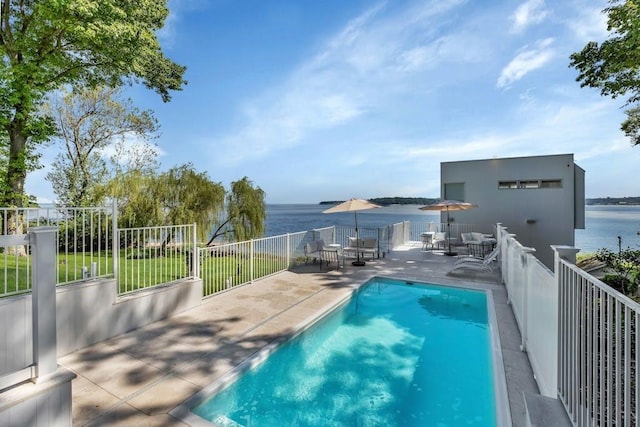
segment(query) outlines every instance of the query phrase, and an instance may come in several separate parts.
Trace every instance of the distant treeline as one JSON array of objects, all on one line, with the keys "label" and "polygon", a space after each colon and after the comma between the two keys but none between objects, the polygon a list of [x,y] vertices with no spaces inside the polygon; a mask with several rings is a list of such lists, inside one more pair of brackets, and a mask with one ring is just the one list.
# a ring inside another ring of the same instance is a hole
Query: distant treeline
[{"label": "distant treeline", "polygon": [[[385,206],[396,204],[401,205],[425,205],[434,203],[440,200],[439,198],[423,198],[401,197],[384,197],[380,198],[374,198],[368,199],[369,201],[380,205]],[[321,201],[319,205],[334,205],[344,202],[342,201]]]},{"label": "distant treeline", "polygon": [[603,198],[590,198],[586,199],[586,205],[640,205],[640,197],[623,197],[619,198],[609,197]]}]

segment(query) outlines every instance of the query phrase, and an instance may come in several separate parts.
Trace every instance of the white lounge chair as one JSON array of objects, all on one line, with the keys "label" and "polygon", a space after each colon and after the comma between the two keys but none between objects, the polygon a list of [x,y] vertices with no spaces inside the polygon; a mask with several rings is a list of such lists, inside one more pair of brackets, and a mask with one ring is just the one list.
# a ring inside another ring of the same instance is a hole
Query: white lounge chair
[{"label": "white lounge chair", "polygon": [[499,245],[498,245],[484,258],[467,257],[461,258],[455,262],[453,268],[448,272],[452,272],[459,269],[467,269],[483,271],[493,271],[493,263],[497,258],[499,254],[500,250]]}]

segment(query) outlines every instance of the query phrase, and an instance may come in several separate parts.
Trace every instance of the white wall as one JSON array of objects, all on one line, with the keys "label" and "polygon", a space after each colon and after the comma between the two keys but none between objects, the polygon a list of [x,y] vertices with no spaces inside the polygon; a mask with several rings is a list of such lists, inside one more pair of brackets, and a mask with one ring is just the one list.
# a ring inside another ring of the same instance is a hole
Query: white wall
[{"label": "white wall", "polygon": [[[579,182],[581,174],[577,173],[572,154],[558,155],[493,159],[441,163],[442,196],[445,196],[444,190],[447,183],[464,183],[465,201],[478,204],[479,208],[463,211],[450,212],[455,223],[465,223],[478,224],[486,227],[485,232],[493,232],[491,224],[500,223],[508,227],[510,233],[514,233],[522,244],[536,249],[535,256],[550,268],[553,264],[553,253],[549,245],[574,245],[575,236],[576,218],[580,219],[580,212],[576,212],[576,190],[583,192],[577,203],[584,200],[584,185]],[[562,188],[511,189],[498,189],[499,181],[535,179],[562,179]]]},{"label": "white wall", "polygon": [[76,377],[75,373],[59,368],[56,374],[34,384],[29,382],[3,392],[0,396],[0,425],[4,427],[22,427],[26,426],[45,427],[72,426],[72,379]]},{"label": "white wall", "polygon": [[[57,334],[57,352],[59,356],[107,339],[200,305],[202,300],[202,280],[185,281],[161,287],[157,287],[124,297],[117,296],[115,279],[107,279],[74,284],[56,288]],[[0,376],[24,368],[32,363],[31,294],[0,299],[0,320],[5,327],[0,335]]]}]

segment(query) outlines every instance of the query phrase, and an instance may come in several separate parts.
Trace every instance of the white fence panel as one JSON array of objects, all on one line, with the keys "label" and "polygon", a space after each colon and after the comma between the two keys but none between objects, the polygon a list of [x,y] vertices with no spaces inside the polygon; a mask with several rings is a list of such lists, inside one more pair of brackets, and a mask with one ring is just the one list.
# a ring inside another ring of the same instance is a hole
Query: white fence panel
[{"label": "white fence panel", "polygon": [[189,225],[177,225],[167,226],[118,229],[115,256],[118,261],[117,276],[118,289],[121,294],[134,292],[154,286],[196,277],[198,272],[194,259],[197,254],[196,247],[195,224]]},{"label": "white fence panel", "polygon": [[640,411],[638,373],[637,369],[640,362],[640,305],[564,260],[559,262],[560,286],[560,324],[558,394],[575,426],[638,426]]},{"label": "white fence panel", "polygon": [[521,350],[527,351],[530,362],[540,390],[543,395],[556,398],[557,392],[557,336],[558,332],[557,319],[557,283],[553,273],[546,268],[533,254],[533,249],[522,246],[503,226],[499,225],[496,230],[501,248],[502,274],[508,295],[508,300],[510,304],[520,331],[522,339]]},{"label": "white fence panel", "polygon": [[525,347],[541,393],[546,396],[557,397],[557,379],[558,305],[558,292],[556,280],[552,272],[536,258],[532,254],[528,254],[526,262],[527,273],[526,292],[526,335]]}]

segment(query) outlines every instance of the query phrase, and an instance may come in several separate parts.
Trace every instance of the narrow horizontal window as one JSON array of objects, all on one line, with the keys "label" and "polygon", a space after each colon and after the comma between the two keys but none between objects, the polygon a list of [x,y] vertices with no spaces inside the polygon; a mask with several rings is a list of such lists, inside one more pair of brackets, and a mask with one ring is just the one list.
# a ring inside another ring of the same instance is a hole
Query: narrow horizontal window
[{"label": "narrow horizontal window", "polygon": [[541,183],[540,187],[543,188],[561,188],[562,184],[561,180],[542,180]]},{"label": "narrow horizontal window", "polygon": [[501,189],[513,189],[518,188],[518,182],[516,181],[499,181],[498,188]]},{"label": "narrow horizontal window", "polygon": [[527,189],[550,188],[562,188],[562,180],[558,179],[551,179],[533,180],[520,180],[498,181],[498,189]]},{"label": "narrow horizontal window", "polygon": [[540,187],[540,184],[538,180],[527,180],[525,181],[519,181],[519,188],[523,188],[527,189],[538,188]]}]

